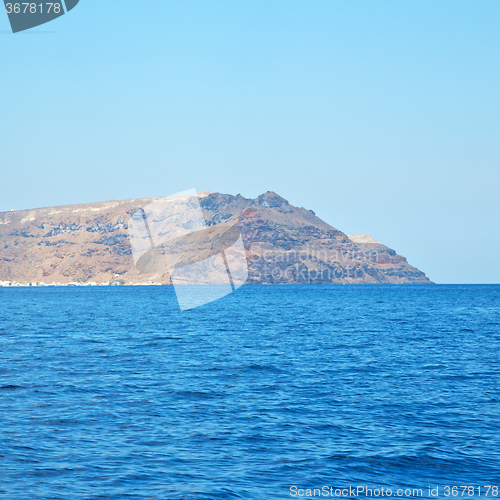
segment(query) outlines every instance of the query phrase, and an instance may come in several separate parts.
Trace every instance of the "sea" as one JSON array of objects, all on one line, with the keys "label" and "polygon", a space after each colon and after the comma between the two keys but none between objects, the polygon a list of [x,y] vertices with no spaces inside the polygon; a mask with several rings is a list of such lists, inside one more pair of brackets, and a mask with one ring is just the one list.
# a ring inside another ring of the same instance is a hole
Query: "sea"
[{"label": "sea", "polygon": [[410,498],[497,498],[500,484],[500,285],[428,285],[372,286],[302,285],[298,286],[244,286],[229,296],[194,309],[180,312],[173,286],[0,288],[0,499],[5,500],[122,500],[214,499],[364,498],[381,497]]}]

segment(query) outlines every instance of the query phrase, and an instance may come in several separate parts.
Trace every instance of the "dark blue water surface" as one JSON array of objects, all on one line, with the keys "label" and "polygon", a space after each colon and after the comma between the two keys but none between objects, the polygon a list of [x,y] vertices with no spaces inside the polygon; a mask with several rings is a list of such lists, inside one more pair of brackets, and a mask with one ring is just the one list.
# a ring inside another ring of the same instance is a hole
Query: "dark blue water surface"
[{"label": "dark blue water surface", "polygon": [[173,287],[0,288],[0,495],[1,499],[285,499],[302,489],[357,486],[383,488],[417,488],[439,487],[440,498],[446,485],[500,486],[500,286],[246,286],[228,297],[194,310],[179,312]]}]

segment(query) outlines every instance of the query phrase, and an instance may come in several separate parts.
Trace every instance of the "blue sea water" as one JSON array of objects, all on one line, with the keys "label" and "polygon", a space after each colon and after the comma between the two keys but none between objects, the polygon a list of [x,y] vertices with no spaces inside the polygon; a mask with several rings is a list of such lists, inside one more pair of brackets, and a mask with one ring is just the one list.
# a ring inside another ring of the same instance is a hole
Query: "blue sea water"
[{"label": "blue sea water", "polygon": [[390,488],[394,497],[398,488],[427,490],[439,486],[439,498],[445,498],[445,486],[475,486],[474,497],[485,496],[487,485],[500,486],[500,286],[246,286],[223,299],[189,311],[179,312],[173,287],[0,288],[0,499],[37,499],[267,499],[299,498],[316,488]]}]

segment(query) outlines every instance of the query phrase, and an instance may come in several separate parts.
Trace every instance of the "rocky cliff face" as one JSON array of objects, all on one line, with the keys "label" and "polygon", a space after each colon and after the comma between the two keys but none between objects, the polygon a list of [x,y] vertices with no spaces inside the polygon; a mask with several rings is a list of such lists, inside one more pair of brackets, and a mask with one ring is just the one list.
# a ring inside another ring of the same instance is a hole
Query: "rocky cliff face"
[{"label": "rocky cliff face", "polygon": [[[364,235],[348,236],[318,218],[312,211],[292,206],[276,193],[267,192],[254,199],[209,192],[199,194],[200,205],[209,229],[196,240],[190,239],[191,251],[201,251],[210,242],[207,235],[221,233],[223,228],[237,227],[241,233],[246,251],[249,274],[247,282],[255,284],[360,283],[431,283],[424,273],[409,265],[406,259],[387,247]],[[169,272],[150,264],[139,269],[134,265],[128,231],[130,216],[157,199],[136,199],[0,213],[0,282],[61,284],[78,283],[108,283],[131,284],[152,281],[165,284],[170,282]]]}]

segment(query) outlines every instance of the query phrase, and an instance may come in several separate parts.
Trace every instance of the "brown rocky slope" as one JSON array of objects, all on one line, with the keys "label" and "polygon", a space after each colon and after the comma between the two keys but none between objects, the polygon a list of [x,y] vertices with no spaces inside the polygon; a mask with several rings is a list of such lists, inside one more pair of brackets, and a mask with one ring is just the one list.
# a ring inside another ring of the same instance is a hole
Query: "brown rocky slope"
[{"label": "brown rocky slope", "polygon": [[[237,226],[243,237],[249,272],[247,283],[256,284],[357,283],[384,283],[388,284],[419,283],[431,283],[424,273],[408,264],[407,260],[393,250],[364,235],[348,236],[315,216],[314,212],[293,206],[274,192],[266,192],[255,199],[209,192],[199,194],[200,205],[209,227]],[[102,283],[131,284],[150,282],[167,284],[171,281],[168,273],[139,270],[134,265],[128,232],[128,222],[132,213],[158,199],[133,199],[0,213],[0,283],[36,284]]]}]

